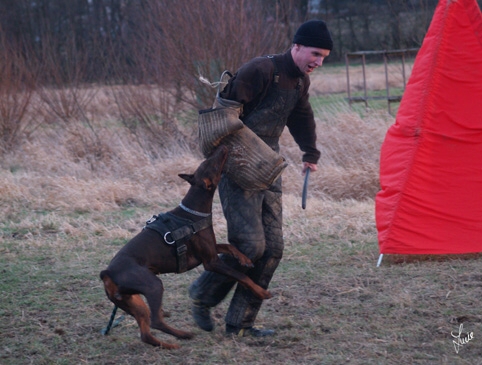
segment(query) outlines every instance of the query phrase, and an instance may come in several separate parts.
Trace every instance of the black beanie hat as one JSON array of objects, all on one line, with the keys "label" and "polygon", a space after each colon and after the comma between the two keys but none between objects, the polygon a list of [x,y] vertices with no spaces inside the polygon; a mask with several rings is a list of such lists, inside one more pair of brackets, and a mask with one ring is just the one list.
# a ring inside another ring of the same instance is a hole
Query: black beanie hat
[{"label": "black beanie hat", "polygon": [[333,48],[333,42],[329,31],[328,30],[325,22],[321,20],[311,20],[302,24],[298,29],[294,37],[293,42],[294,44],[298,44],[310,47],[332,50]]}]

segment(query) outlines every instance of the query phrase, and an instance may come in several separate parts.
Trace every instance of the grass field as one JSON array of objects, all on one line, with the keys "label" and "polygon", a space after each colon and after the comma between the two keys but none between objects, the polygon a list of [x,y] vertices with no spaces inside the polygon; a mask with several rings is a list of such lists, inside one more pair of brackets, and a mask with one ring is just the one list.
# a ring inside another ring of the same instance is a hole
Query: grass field
[{"label": "grass field", "polygon": [[[98,145],[92,146],[88,138],[93,128],[67,126],[53,122],[39,130],[15,149],[4,154],[0,166],[0,364],[395,364],[482,364],[482,258],[479,254],[450,256],[385,256],[381,267],[377,267],[378,247],[374,216],[374,198],[378,188],[379,150],[387,128],[395,121],[384,109],[348,108],[344,95],[334,92],[343,82],[336,78],[337,69],[325,68],[326,79],[334,84],[313,83],[312,99],[317,118],[319,145],[322,155],[318,171],[311,176],[307,208],[301,209],[300,153],[289,135],[282,136],[282,152],[290,164],[283,175],[285,253],[270,287],[274,297],[264,303],[258,318],[259,324],[276,330],[276,337],[259,339],[226,337],[223,330],[228,300],[212,311],[217,327],[211,334],[197,329],[191,317],[187,287],[203,270],[198,268],[182,275],[170,274],[160,276],[165,286],[164,308],[172,315],[166,320],[175,327],[192,331],[197,335],[191,340],[181,341],[155,330],[156,335],[168,342],[181,344],[181,349],[168,351],[141,343],[136,323],[128,316],[105,337],[100,332],[109,320],[113,306],[106,298],[98,275],[123,244],[140,230],[147,219],[178,204],[188,187],[176,174],[194,171],[201,160],[200,153],[191,147],[196,139],[187,131],[185,140],[165,138],[158,146],[158,156],[154,156],[108,112],[110,101],[98,97],[93,100],[102,117],[93,118]],[[216,234],[219,242],[226,242],[226,227],[217,196],[213,208]],[[457,349],[452,342],[462,327],[463,336],[473,333],[471,340]]]}]

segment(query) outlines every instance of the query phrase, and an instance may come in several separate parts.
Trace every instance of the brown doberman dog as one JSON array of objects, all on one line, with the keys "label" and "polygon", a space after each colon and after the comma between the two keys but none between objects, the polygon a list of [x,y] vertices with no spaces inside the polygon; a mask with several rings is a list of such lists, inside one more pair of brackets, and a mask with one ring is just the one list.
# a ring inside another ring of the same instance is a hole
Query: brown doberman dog
[{"label": "brown doberman dog", "polygon": [[[271,297],[270,293],[256,284],[246,275],[228,266],[218,257],[219,253],[233,255],[243,266],[252,267],[251,261],[230,244],[217,244],[212,224],[211,215],[213,198],[228,154],[228,149],[220,145],[208,159],[204,160],[193,174],[180,174],[178,175],[192,185],[178,207],[161,216],[155,216],[149,221],[141,232],[133,238],[114,256],[107,269],[100,273],[107,296],[115,305],[134,317],[139,325],[142,342],[169,349],[179,348],[179,345],[162,342],[151,334],[150,328],[157,329],[181,339],[188,339],[193,337],[192,333],[173,328],[165,323],[162,307],[163,285],[157,275],[161,273],[182,272],[195,268],[202,263],[205,270],[212,271],[229,276],[248,288],[259,298],[266,299]],[[167,222],[169,229],[160,229],[155,223],[162,220]],[[178,229],[172,225],[178,221],[183,223]],[[147,299],[148,307],[140,295]]]}]

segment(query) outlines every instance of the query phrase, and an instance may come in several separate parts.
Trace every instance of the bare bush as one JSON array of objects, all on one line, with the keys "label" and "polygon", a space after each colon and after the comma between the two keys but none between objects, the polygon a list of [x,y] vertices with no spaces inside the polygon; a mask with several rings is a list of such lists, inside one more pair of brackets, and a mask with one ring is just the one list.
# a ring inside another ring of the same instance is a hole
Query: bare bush
[{"label": "bare bush", "polygon": [[175,145],[184,143],[191,148],[195,148],[192,137],[193,133],[184,131],[176,119],[183,113],[180,107],[175,114],[173,104],[179,104],[172,101],[172,97],[170,93],[153,84],[135,85],[124,84],[126,85],[115,85],[111,88],[120,119],[122,123],[134,137],[139,146],[153,158],[158,158],[160,153],[164,153],[162,146],[173,144]]},{"label": "bare bush", "polygon": [[110,150],[103,142],[99,134],[99,128],[88,111],[90,105],[95,98],[99,88],[83,84],[83,80],[87,79],[89,57],[78,49],[74,39],[64,44],[63,60],[65,64],[59,67],[59,59],[54,57],[55,51],[59,46],[56,39],[47,38],[43,40],[43,61],[37,89],[35,89],[40,101],[36,104],[38,116],[42,116],[45,123],[52,125],[60,125],[67,133],[71,152],[75,159],[87,159],[95,170],[95,161],[101,160]]},{"label": "bare bush", "polygon": [[7,42],[5,35],[0,28],[0,154],[14,147],[20,140],[34,131],[40,125],[31,118],[30,110],[33,91],[33,86],[35,79],[35,72],[27,62],[25,54],[22,54],[18,47]]},{"label": "bare bush", "polygon": [[[133,19],[135,27],[126,27],[127,37],[133,64],[137,67],[137,71],[142,70],[141,79],[164,85],[166,90],[170,90],[175,98],[192,104],[197,108],[204,107],[213,102],[214,90],[199,82],[199,75],[211,81],[217,81],[225,69],[234,71],[243,63],[252,57],[282,51],[289,47],[292,30],[286,16],[293,9],[290,1],[284,7],[278,6],[276,12],[267,14],[263,3],[258,1],[239,0],[227,2],[211,1],[184,0],[180,1],[146,2],[142,11],[132,11],[133,14],[141,14],[142,19]],[[140,4],[131,4],[137,8]]]}]

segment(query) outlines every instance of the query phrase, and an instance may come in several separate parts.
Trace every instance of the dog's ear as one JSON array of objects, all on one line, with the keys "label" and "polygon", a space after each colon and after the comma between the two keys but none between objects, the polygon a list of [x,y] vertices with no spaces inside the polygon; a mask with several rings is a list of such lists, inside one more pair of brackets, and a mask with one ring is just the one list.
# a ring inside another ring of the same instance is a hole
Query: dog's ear
[{"label": "dog's ear", "polygon": [[213,189],[214,185],[211,179],[208,178],[204,178],[203,180],[205,189],[209,191],[211,191]]},{"label": "dog's ear", "polygon": [[178,176],[187,181],[188,183],[189,181],[189,184],[193,185],[194,183],[194,175],[192,174],[178,174]]}]

